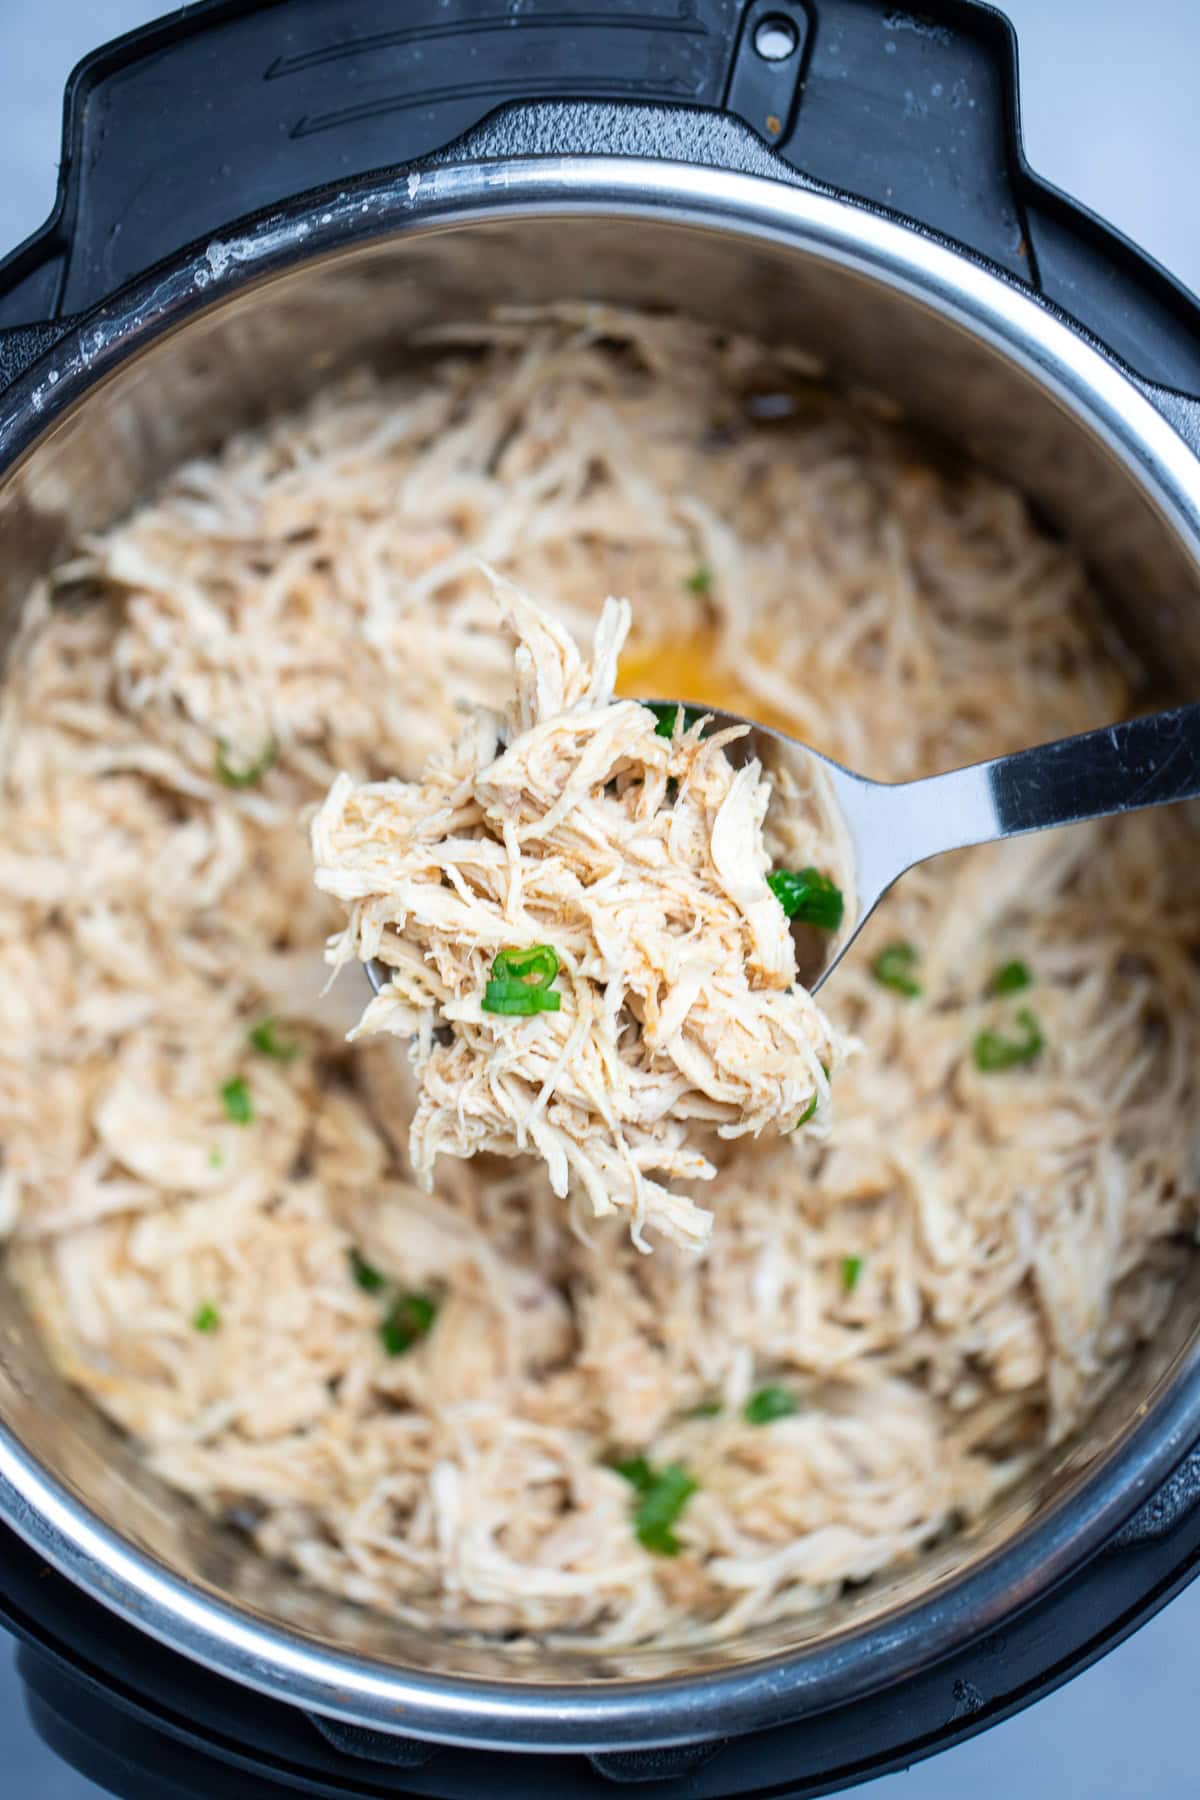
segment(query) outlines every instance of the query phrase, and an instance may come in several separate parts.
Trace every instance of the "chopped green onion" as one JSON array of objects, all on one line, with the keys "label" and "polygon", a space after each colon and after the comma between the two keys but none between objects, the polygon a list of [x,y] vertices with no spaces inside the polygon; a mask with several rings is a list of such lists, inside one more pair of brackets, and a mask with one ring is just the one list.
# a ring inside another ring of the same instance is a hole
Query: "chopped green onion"
[{"label": "chopped green onion", "polygon": [[973,1055],[976,1068],[985,1073],[1002,1071],[1032,1062],[1044,1048],[1045,1040],[1037,1020],[1029,1009],[1021,1007],[1016,1014],[1016,1022],[1024,1035],[1019,1038],[1009,1038],[990,1029],[979,1033],[974,1040]]},{"label": "chopped green onion", "polygon": [[674,738],[677,716],[682,712],[682,728],[687,731],[704,715],[699,709],[659,703],[648,703],[648,710],[654,714],[658,722],[656,726],[656,735],[669,739]]},{"label": "chopped green onion", "polygon": [[1013,960],[1003,965],[996,970],[989,983],[988,992],[995,996],[1003,996],[1023,990],[1032,984],[1033,977],[1028,967],[1023,961]]},{"label": "chopped green onion", "polygon": [[815,1091],[812,1098],[792,1129],[797,1130],[810,1121],[816,1112],[819,1102],[819,1095]]},{"label": "chopped green onion", "polygon": [[281,1062],[291,1062],[299,1053],[299,1046],[278,1035],[274,1020],[268,1016],[251,1029],[248,1035],[249,1042],[255,1050],[268,1057]]},{"label": "chopped green onion", "polygon": [[657,1471],[642,1455],[613,1463],[614,1469],[633,1486],[639,1497],[633,1516],[635,1533],[644,1548],[656,1554],[676,1556],[683,1547],[671,1529],[691,1494],[696,1491],[698,1484],[682,1465],[673,1463]]},{"label": "chopped green onion", "polygon": [[650,1464],[644,1457],[639,1456],[617,1461],[612,1465],[615,1471],[631,1484],[639,1493],[644,1491],[652,1484],[654,1477]]},{"label": "chopped green onion", "polygon": [[488,981],[480,1004],[482,1009],[496,1014],[512,1016],[531,1016],[538,1013],[559,1011],[561,1007],[561,996],[557,991],[529,986],[522,982]]},{"label": "chopped green onion", "polygon": [[495,957],[481,1004],[483,1010],[510,1016],[527,1016],[561,1009],[561,995],[550,987],[560,970],[560,959],[550,945],[537,945],[524,949],[501,950]]},{"label": "chopped green onion", "polygon": [[826,931],[835,931],[843,919],[844,905],[842,893],[830,879],[814,868],[809,867],[799,871],[778,870],[767,876],[768,883],[789,920],[811,925]]},{"label": "chopped green onion", "polygon": [[914,972],[918,959],[918,952],[911,943],[899,941],[887,946],[878,953],[871,965],[872,973],[877,981],[903,995],[910,998],[919,996],[922,990],[919,982],[915,979]]},{"label": "chopped green onion", "polygon": [[688,591],[697,595],[709,593],[713,580],[713,571],[707,563],[700,563],[687,578],[685,585]]},{"label": "chopped green onion", "polygon": [[523,982],[538,988],[548,988],[559,973],[560,961],[554,949],[548,945],[537,945],[523,950],[515,949],[498,951],[493,963],[491,973],[496,982]]},{"label": "chopped green onion", "polygon": [[231,1079],[222,1085],[219,1091],[221,1100],[227,1116],[232,1122],[244,1126],[252,1122],[254,1115],[253,1102],[247,1082],[243,1077],[239,1076]]},{"label": "chopped green onion", "polygon": [[219,1328],[221,1321],[219,1311],[215,1304],[210,1301],[206,1301],[199,1306],[193,1316],[192,1321],[193,1328],[197,1331],[203,1333],[212,1333]]},{"label": "chopped green onion", "polygon": [[743,1416],[747,1423],[757,1426],[764,1426],[776,1420],[792,1415],[799,1410],[799,1403],[790,1390],[778,1385],[766,1385],[755,1392],[747,1401],[743,1410]]},{"label": "chopped green onion", "polygon": [[208,1156],[208,1163],[211,1168],[217,1169],[223,1166],[225,1160],[223,1151],[218,1148],[214,1147],[209,1149]]},{"label": "chopped green onion", "polygon": [[714,1400],[709,1400],[699,1404],[690,1410],[686,1417],[693,1419],[701,1419],[715,1417],[721,1413],[722,1409],[721,1402]]},{"label": "chopped green onion", "polygon": [[678,1519],[687,1501],[699,1485],[681,1464],[673,1463],[653,1474],[650,1483],[641,1490],[641,1496],[634,1512],[634,1528],[641,1545],[652,1553],[674,1558],[683,1546],[671,1528]]},{"label": "chopped green onion", "polygon": [[257,758],[247,763],[238,759],[225,739],[218,739],[215,754],[215,772],[224,785],[234,788],[245,788],[258,783],[274,763],[278,755],[278,742],[271,736]]},{"label": "chopped green onion", "polygon": [[[815,1091],[808,1105],[792,1129],[797,1130],[805,1124],[814,1116],[820,1101],[820,1091]],[[828,1083],[830,1077],[830,1071],[828,1065],[822,1060],[820,1065]]]},{"label": "chopped green onion", "polygon": [[481,1004],[483,1010],[511,1016],[529,1016],[537,1013],[561,1010],[561,995],[550,988],[560,969],[560,958],[550,945],[538,945],[525,949],[502,950],[495,957]]},{"label": "chopped green onion", "polygon": [[370,1293],[380,1292],[386,1285],[386,1278],[364,1259],[355,1247],[348,1252],[351,1270],[354,1280],[363,1291]]},{"label": "chopped green onion", "polygon": [[426,1295],[419,1293],[406,1293],[396,1298],[379,1328],[381,1340],[388,1356],[404,1355],[420,1339],[428,1334],[435,1320],[437,1309],[436,1303]]},{"label": "chopped green onion", "polygon": [[842,1258],[841,1267],[841,1281],[843,1292],[850,1295],[857,1285],[864,1266],[864,1258],[859,1255],[848,1255]]}]

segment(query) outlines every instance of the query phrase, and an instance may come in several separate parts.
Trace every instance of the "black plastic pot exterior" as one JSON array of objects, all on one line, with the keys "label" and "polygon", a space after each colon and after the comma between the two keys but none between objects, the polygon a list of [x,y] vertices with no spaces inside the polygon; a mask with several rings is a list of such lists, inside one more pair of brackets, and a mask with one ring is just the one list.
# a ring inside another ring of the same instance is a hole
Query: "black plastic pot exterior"
[{"label": "black plastic pot exterior", "polygon": [[[62,193],[55,218],[0,269],[0,471],[12,471],[5,543],[11,561],[47,548],[20,474],[57,439],[86,449],[86,410],[120,405],[134,365],[169,371],[170,342],[196,336],[190,379],[204,382],[216,303],[290,316],[273,293],[303,266],[316,296],[346,266],[373,280],[389,243],[411,239],[411,283],[443,281],[459,232],[495,248],[497,282],[510,252],[538,244],[619,266],[604,233],[615,221],[637,284],[638,256],[679,257],[665,284],[687,293],[691,258],[715,293],[724,265],[780,292],[766,305],[780,331],[789,329],[787,274],[802,251],[815,270],[796,335],[831,311],[838,281],[894,288],[893,328],[952,346],[971,380],[942,398],[943,422],[961,397],[964,441],[987,456],[987,385],[1004,359],[1048,430],[1057,410],[1089,415],[1084,472],[1145,495],[1121,519],[1125,586],[1162,604],[1147,632],[1188,682],[1200,673],[1174,626],[1196,576],[1200,538],[1200,320],[1194,303],[1136,251],[1028,175],[1017,140],[1011,39],[997,14],[958,5],[913,16],[861,0],[660,0],[531,6],[410,0],[402,15],[374,0],[208,5],[98,52],[71,79]],[[824,1640],[676,1676],[521,1683],[463,1669],[390,1673],[385,1662],[327,1655],[213,1596],[212,1576],[180,1576],[89,1508],[78,1479],[45,1472],[26,1433],[0,1432],[0,1610],[19,1634],[36,1725],[63,1754],[124,1794],[525,1794],[535,1782],[569,1797],[631,1783],[667,1800],[824,1793],[942,1747],[1010,1712],[1110,1647],[1192,1576],[1200,1542],[1200,1353],[1182,1325],[1145,1378],[1137,1413],[1083,1444],[1036,1515],[958,1573],[946,1560],[913,1604],[850,1616]],[[0,1339],[0,1402],[29,1388],[14,1333]],[[1031,484],[1069,514],[1050,452],[1033,468]],[[737,312],[740,288],[732,276],[712,303]],[[412,296],[402,285],[381,289],[401,317]],[[867,366],[877,352],[861,329],[854,352]]]},{"label": "black plastic pot exterior", "polygon": [[[47,330],[83,316],[130,280],[235,219],[368,172],[420,165],[511,105],[596,100],[617,109],[667,105],[740,120],[770,154],[776,176],[789,174],[906,219],[998,267],[1060,307],[1146,381],[1200,394],[1200,353],[1194,300],[1134,247],[1028,171],[1018,129],[1014,37],[1004,17],[989,7],[944,0],[910,12],[871,0],[546,0],[515,9],[505,0],[408,0],[402,9],[364,0],[210,0],[96,51],[77,68],[68,84],[59,198],[50,221],[0,265],[0,326],[36,328],[20,352],[45,345]],[[759,31],[768,21],[791,25],[796,46],[784,59],[768,60],[755,50]],[[682,121],[660,152],[705,161],[701,121]],[[621,123],[608,123],[608,148],[619,150]]]},{"label": "black plastic pot exterior", "polygon": [[1194,1577],[1200,1557],[1200,1509],[1190,1507],[1200,1483],[1200,1456],[1185,1464],[1188,1504],[1165,1520],[1148,1507],[1114,1550],[1099,1555],[1065,1590],[1045,1598],[922,1676],[849,1707],[815,1715],[799,1724],[679,1749],[537,1758],[467,1751],[337,1725],[253,1693],[155,1645],[91,1600],[14,1539],[0,1542],[0,1615],[22,1642],[18,1660],[34,1724],[45,1741],[73,1766],[127,1800],[265,1800],[299,1793],[340,1800],[350,1796],[413,1796],[415,1800],[525,1800],[535,1788],[558,1800],[609,1800],[621,1790],[655,1800],[809,1800],[903,1767],[998,1723],[1078,1673],[1137,1629]]}]

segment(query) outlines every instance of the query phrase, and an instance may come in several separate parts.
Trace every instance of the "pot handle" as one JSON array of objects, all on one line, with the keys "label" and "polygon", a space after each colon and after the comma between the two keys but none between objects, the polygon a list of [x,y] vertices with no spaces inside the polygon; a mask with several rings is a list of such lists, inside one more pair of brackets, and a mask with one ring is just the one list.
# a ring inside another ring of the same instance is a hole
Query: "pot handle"
[{"label": "pot handle", "polygon": [[[399,12],[390,0],[206,1],[95,51],[67,82],[59,195],[52,218],[0,265],[0,387],[113,292],[166,258],[243,218],[353,177],[440,159],[563,152],[649,155],[742,169],[830,189],[906,219],[993,263],[1067,313],[1157,392],[1200,396],[1200,311],[1190,296],[1125,240],[1032,175],[1020,149],[1014,32],[998,12],[966,0],[927,0],[911,15],[881,0],[528,0],[409,0]],[[1200,403],[1173,417],[1200,444]]]},{"label": "pot handle", "polygon": [[[741,85],[731,104],[790,118],[809,30],[807,0],[523,0],[404,0],[306,0],[302,7],[271,0],[208,0],[99,49],[78,65],[67,83],[59,193],[53,217],[0,267],[0,327],[81,315],[172,253],[228,229],[231,222],[360,175],[414,166],[466,138],[484,119],[513,104],[530,107],[521,147],[539,154],[538,102],[563,99],[605,103],[610,116],[594,149],[621,142],[621,112],[662,105],[719,113],[726,105],[743,34],[767,7],[794,35],[788,56],[773,59],[752,52],[760,84]],[[667,144],[652,138],[649,153],[692,158],[694,143],[683,121]]]}]

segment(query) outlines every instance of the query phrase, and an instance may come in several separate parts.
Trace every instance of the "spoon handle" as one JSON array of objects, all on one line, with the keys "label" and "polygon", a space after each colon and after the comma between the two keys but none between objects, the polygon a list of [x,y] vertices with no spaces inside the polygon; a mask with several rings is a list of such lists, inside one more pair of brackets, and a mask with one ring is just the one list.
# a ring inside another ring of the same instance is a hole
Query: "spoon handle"
[{"label": "spoon handle", "polygon": [[903,867],[950,849],[1200,796],[1200,703],[1148,715],[906,785],[910,825],[896,859]]},{"label": "spoon handle", "polygon": [[1200,705],[1193,704],[1141,717],[994,760],[988,767],[999,835],[1007,836],[1200,796]]}]

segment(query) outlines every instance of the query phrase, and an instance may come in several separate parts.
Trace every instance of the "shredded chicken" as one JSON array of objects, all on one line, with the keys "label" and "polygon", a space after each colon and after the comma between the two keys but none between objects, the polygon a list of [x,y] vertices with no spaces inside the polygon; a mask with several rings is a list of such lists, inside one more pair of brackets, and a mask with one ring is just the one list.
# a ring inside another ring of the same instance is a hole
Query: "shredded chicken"
[{"label": "shredded chicken", "polygon": [[[9,1265],[56,1365],[142,1447],[149,1470],[315,1585],[428,1629],[568,1637],[573,1644],[692,1643],[807,1610],[975,1518],[1068,1439],[1165,1312],[1197,1222],[1195,1121],[1200,1115],[1200,864],[1194,821],[1175,809],[955,855],[905,877],[821,995],[837,1027],[865,1048],[836,1072],[837,1132],[696,1141],[718,1172],[716,1229],[699,1255],[665,1241],[639,1256],[622,1215],[592,1223],[584,1246],[537,1159],[439,1158],[433,1194],[417,1182],[407,1149],[416,1085],[406,1052],[388,1033],[345,1042],[363,998],[351,971],[323,998],[325,941],[345,920],[314,884],[302,819],[345,770],[356,784],[410,780],[512,692],[512,653],[477,558],[539,596],[579,643],[605,591],[639,601],[617,691],[694,697],[772,722],[869,775],[901,780],[1109,721],[1136,702],[1073,554],[1038,531],[1019,497],[975,470],[930,463],[905,434],[825,392],[796,358],[677,320],[582,308],[458,331],[402,381],[346,380],[310,407],[181,470],[35,595],[0,714],[0,1215]],[[638,1458],[694,1480],[665,1532],[638,1537]],[[1045,1039],[1036,1057],[995,1073],[975,1065],[979,1034],[1016,1042],[1024,1007]],[[872,969],[896,945],[918,995],[882,984]],[[1029,974],[1022,991],[994,993],[996,971],[1015,961]]]},{"label": "shredded chicken", "polygon": [[[352,1039],[383,1031],[413,1039],[419,1096],[410,1132],[410,1160],[428,1188],[438,1154],[538,1154],[560,1199],[577,1182],[598,1218],[620,1209],[631,1217],[634,1244],[648,1250],[644,1226],[695,1250],[708,1240],[712,1215],[646,1173],[710,1182],[717,1167],[688,1141],[688,1124],[701,1121],[724,1138],[814,1126],[843,1053],[842,1042],[797,978],[795,951],[785,912],[766,882],[772,861],[763,834],[771,788],[757,760],[735,768],[726,753],[746,732],[740,726],[704,737],[704,721],[675,716],[670,740],[649,708],[611,695],[630,620],[628,602],[606,602],[588,665],[568,632],[511,583],[494,580],[500,611],[516,637],[516,690],[502,730],[495,714],[481,714],[448,754],[432,757],[417,781],[358,784],[341,774],[312,823],[316,884],[348,908],[349,922],[327,952],[336,969],[354,957],[386,965],[391,979],[368,1005]],[[563,979],[552,1009],[517,1019],[488,1010],[487,982],[498,954],[548,949]]]}]

